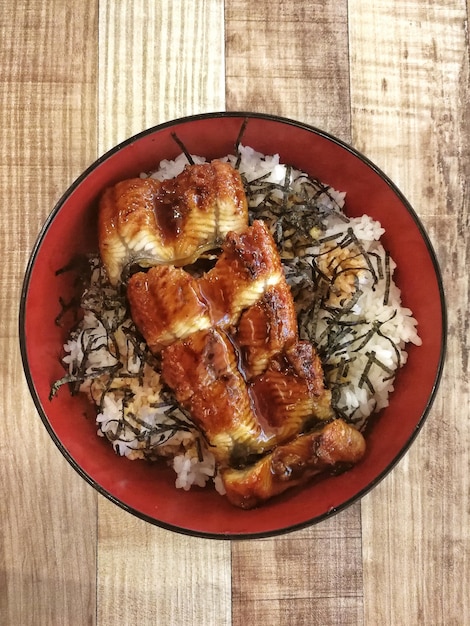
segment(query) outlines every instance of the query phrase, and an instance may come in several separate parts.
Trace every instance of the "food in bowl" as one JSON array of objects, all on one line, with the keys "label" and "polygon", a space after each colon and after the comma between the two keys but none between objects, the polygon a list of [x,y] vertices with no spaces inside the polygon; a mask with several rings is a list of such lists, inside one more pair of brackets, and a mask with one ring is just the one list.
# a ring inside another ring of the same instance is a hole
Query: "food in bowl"
[{"label": "food in bowl", "polygon": [[[295,484],[299,476],[304,480],[317,471],[356,462],[363,454],[362,435],[370,415],[387,404],[397,369],[406,362],[406,342],[420,343],[411,311],[401,306],[400,293],[393,280],[394,263],[380,243],[382,230],[379,224],[366,216],[349,219],[343,212],[343,195],[287,165],[280,164],[277,156],[265,156],[239,144],[236,154],[224,158],[242,177],[247,198],[250,228],[257,224],[268,233],[279,253],[283,275],[292,295],[299,341],[316,346],[324,373],[328,402],[323,416],[305,422],[286,440],[249,455],[219,472],[220,463],[201,423],[196,428],[190,411],[164,384],[158,350],[151,351],[129,314],[127,301],[118,284],[123,270],[132,274],[131,263],[152,264],[155,259],[136,256],[134,249],[123,264],[121,252],[114,271],[107,272],[98,258],[91,259],[92,277],[80,302],[85,315],[67,342],[64,360],[70,372],[54,388],[54,394],[62,382],[72,382],[75,388],[89,395],[97,405],[99,433],[110,439],[118,452],[131,458],[168,457],[177,473],[177,486],[188,488],[193,484],[204,485],[212,478],[221,493],[229,489],[235,504],[249,508],[278,493],[276,485],[266,483],[266,477],[272,478],[272,469],[277,463],[291,480],[283,480],[282,486]],[[212,250],[214,242],[209,240],[196,243],[196,250],[204,250],[199,266],[189,268],[195,281],[215,270],[220,259]],[[173,178],[189,163],[185,154],[174,161],[163,162],[157,172],[142,181]],[[349,456],[332,458],[333,463],[325,463],[331,440],[352,442]],[[195,260],[191,253],[177,258],[178,264]],[[317,462],[312,449],[320,450],[323,464]],[[237,488],[251,484],[249,492]],[[300,471],[291,459],[299,459]],[[215,267],[201,269],[201,263]],[[312,461],[310,468],[302,454]],[[213,334],[213,325],[204,330]],[[259,303],[254,301],[247,310]]]}]

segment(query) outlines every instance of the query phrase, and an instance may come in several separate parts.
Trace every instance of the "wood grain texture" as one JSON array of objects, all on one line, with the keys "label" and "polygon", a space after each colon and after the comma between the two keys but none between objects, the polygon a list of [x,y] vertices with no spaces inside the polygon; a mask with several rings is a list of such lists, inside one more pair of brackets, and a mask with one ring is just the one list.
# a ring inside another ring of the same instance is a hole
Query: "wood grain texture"
[{"label": "wood grain texture", "polygon": [[344,139],[349,140],[350,122],[348,58],[347,25],[347,1],[334,2],[330,0],[319,2],[262,1],[254,3],[247,0],[227,0],[225,4],[226,28],[226,50],[227,110],[250,110],[286,116],[319,126]]},{"label": "wood grain texture", "polygon": [[242,626],[247,623],[260,624],[291,624],[310,626],[329,624],[354,625],[362,624],[363,612],[360,507],[356,505],[348,511],[314,527],[276,538],[265,539],[256,542],[244,541],[234,544],[232,550],[233,626]]},{"label": "wood grain texture", "polygon": [[468,365],[469,293],[469,188],[470,162],[469,71],[467,9],[465,2],[382,2],[372,4],[359,1],[350,2],[351,94],[354,143],[382,167],[400,186],[418,212],[433,241],[442,268],[449,315],[448,355],[441,389],[422,433],[408,454],[390,476],[364,500],[362,504],[365,612],[366,623],[462,624],[470,622],[470,598],[468,591],[470,552],[470,514],[469,497],[470,433],[468,427],[470,396]]},{"label": "wood grain texture", "polygon": [[95,128],[95,68],[93,60],[97,29],[94,1],[69,4],[57,1],[37,5],[21,2],[0,2],[0,182],[3,200],[0,245],[3,252],[2,287],[0,294],[0,314],[2,325],[0,340],[1,360],[0,372],[2,407],[0,425],[0,521],[0,624],[72,624],[78,615],[81,623],[94,623],[96,596],[96,495],[70,467],[55,447],[42,425],[31,400],[23,377],[18,347],[17,320],[21,279],[32,246],[41,224],[65,188],[96,154]]},{"label": "wood grain texture", "polygon": [[99,4],[99,93],[98,131],[100,151],[105,151],[124,139],[151,126],[182,116],[225,109],[223,0],[174,0],[170,2],[155,2],[151,0],[139,0],[135,2],[103,0]]},{"label": "wood grain texture", "polygon": [[98,568],[98,624],[161,624],[190,626],[194,624],[229,626],[231,622],[231,589],[230,546],[228,542],[199,539],[169,532],[132,517],[127,513],[116,509],[113,504],[103,500],[100,502]]}]

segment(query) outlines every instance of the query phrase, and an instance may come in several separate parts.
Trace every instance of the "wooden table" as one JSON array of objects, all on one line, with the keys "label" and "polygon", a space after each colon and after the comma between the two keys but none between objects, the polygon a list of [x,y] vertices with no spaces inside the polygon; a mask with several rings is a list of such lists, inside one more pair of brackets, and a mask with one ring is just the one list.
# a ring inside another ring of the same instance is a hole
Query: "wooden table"
[{"label": "wooden table", "polygon": [[[296,0],[50,0],[43,2],[0,0],[0,63],[1,91],[0,128],[3,264],[0,303],[1,334],[0,511],[0,623],[10,626],[147,624],[168,626],[327,625],[470,625],[469,370],[469,208],[470,146],[468,1],[462,0]],[[448,357],[441,387],[422,433],[397,467],[364,500],[322,524],[277,538],[236,542],[208,540],[175,534],[134,518],[99,495],[72,470],[49,438],[29,396],[19,354],[17,323],[20,288],[24,269],[39,228],[64,190],[96,157],[131,134],[178,116],[217,110],[252,110],[289,116],[328,130],[363,151],[396,182],[423,219],[442,266],[449,312]]]}]

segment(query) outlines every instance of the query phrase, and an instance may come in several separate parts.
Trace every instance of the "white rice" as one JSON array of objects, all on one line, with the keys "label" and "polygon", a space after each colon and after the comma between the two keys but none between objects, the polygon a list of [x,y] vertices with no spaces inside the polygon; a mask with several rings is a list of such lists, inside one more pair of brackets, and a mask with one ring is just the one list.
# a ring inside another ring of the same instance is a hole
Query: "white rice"
[{"label": "white rice", "polygon": [[[400,291],[393,280],[394,264],[379,241],[385,230],[368,215],[348,220],[342,211],[345,194],[311,180],[304,174],[280,162],[279,155],[264,156],[249,147],[239,146],[239,154],[226,157],[240,172],[246,183],[251,219],[265,219],[279,247],[287,279],[292,289],[298,314],[300,336],[315,343],[322,358],[327,383],[332,390],[333,402],[337,413],[363,431],[371,414],[387,406],[396,371],[407,362],[406,343],[421,344],[411,310],[402,306]],[[210,480],[222,494],[223,487],[217,474],[214,457],[188,417],[162,389],[158,364],[136,332],[133,322],[128,316],[124,299],[109,283],[98,259],[91,259],[91,282],[82,299],[84,317],[65,345],[64,363],[70,376],[97,406],[98,435],[108,438],[118,454],[130,458],[166,458],[176,473],[176,487],[188,490],[194,485],[202,487]],[[152,176],[161,180],[179,175],[187,163],[187,157],[181,155],[173,161],[164,160]],[[346,255],[346,263],[357,263],[353,269],[338,264],[336,254]],[[351,293],[338,287],[350,276]],[[339,267],[336,278],[324,274]],[[194,162],[203,163],[204,159],[193,155]]]}]

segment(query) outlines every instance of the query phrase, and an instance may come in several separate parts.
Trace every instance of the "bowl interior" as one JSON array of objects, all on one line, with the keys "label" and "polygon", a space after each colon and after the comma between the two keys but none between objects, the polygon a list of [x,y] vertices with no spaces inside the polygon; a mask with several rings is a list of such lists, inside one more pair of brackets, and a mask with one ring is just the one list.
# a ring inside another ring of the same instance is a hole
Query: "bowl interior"
[{"label": "bowl interior", "polygon": [[[281,532],[315,522],[343,508],[362,495],[387,473],[411,443],[430,407],[440,377],[445,341],[445,308],[438,266],[427,236],[414,212],[394,185],[365,158],[325,133],[297,123],[264,115],[217,114],[188,118],[147,131],[118,146],[95,163],[76,181],[59,202],[43,228],[32,255],[24,283],[20,321],[21,346],[26,376],[37,408],[54,441],[77,471],[102,493],[132,513],[162,526],[197,535],[231,537],[263,536]],[[404,304],[412,310],[419,323],[418,330],[423,342],[421,347],[409,346],[408,364],[398,373],[390,404],[375,422],[368,438],[368,450],[362,462],[345,474],[314,481],[306,487],[293,490],[252,511],[236,510],[211,489],[175,490],[173,472],[159,464],[128,460],[115,455],[110,445],[96,435],[93,409],[84,398],[70,396],[67,388],[62,388],[55,400],[49,401],[50,385],[64,373],[58,359],[67,330],[54,323],[60,309],[59,298],[69,299],[73,292],[70,273],[55,275],[77,253],[97,250],[96,221],[97,199],[104,188],[120,180],[157,168],[162,158],[174,158],[182,151],[171,134],[176,133],[189,152],[212,159],[232,152],[243,121],[249,117],[241,143],[267,154],[279,153],[282,160],[347,193],[346,211],[350,217],[366,213],[380,221],[386,232],[382,240],[397,264],[395,279],[401,290]]]}]

